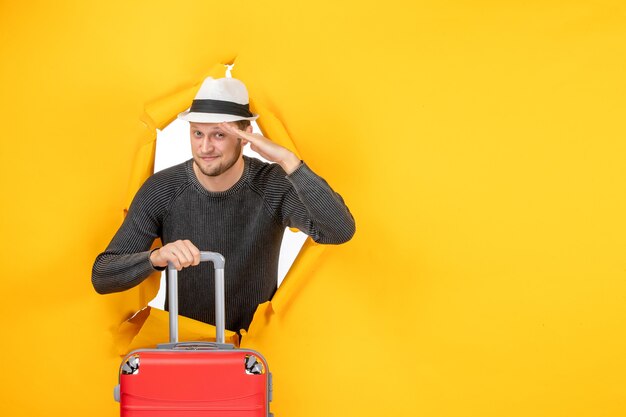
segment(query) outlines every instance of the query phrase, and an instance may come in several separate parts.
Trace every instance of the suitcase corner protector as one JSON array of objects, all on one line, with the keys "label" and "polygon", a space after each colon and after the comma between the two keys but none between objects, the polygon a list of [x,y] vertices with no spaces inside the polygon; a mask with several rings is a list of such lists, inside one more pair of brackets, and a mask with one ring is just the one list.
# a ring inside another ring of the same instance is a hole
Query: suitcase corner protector
[{"label": "suitcase corner protector", "polygon": [[113,396],[116,402],[120,403],[120,386],[119,384],[115,386],[113,392]]}]

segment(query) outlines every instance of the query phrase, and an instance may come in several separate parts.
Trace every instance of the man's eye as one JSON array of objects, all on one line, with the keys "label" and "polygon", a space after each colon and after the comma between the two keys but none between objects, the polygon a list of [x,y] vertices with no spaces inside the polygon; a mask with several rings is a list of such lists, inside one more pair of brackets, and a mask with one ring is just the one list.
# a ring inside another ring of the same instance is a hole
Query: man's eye
[{"label": "man's eye", "polygon": [[216,132],[215,137],[221,139],[223,139],[225,136],[225,134],[221,132]]},{"label": "man's eye", "polygon": [[202,136],[202,132],[198,131],[194,131],[194,135],[197,137],[201,137]]}]

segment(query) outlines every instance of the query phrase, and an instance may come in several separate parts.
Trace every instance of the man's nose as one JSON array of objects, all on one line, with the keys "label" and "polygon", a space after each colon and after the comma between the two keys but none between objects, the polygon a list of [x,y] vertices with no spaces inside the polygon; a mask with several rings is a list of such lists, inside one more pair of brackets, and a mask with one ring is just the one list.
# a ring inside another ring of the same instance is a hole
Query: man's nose
[{"label": "man's nose", "polygon": [[209,137],[206,137],[202,139],[201,144],[201,149],[200,149],[203,153],[207,153],[213,150],[215,148],[214,147],[213,143]]}]

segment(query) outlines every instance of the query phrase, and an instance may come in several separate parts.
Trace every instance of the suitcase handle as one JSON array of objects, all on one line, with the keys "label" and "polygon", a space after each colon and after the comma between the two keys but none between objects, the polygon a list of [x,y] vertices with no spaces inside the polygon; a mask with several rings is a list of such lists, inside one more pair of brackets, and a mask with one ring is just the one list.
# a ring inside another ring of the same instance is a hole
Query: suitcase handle
[{"label": "suitcase handle", "polygon": [[234,349],[234,344],[223,344],[215,342],[206,342],[196,341],[194,342],[184,342],[172,343],[158,344],[156,349],[177,350],[193,351],[216,350],[227,350]]},{"label": "suitcase handle", "polygon": [[[215,273],[215,307],[216,329],[216,343],[225,343],[225,301],[224,278],[224,271],[225,259],[220,253],[204,251],[200,253],[200,262],[210,261],[213,262]],[[168,291],[170,343],[178,343],[178,271],[170,261],[168,264]]]}]

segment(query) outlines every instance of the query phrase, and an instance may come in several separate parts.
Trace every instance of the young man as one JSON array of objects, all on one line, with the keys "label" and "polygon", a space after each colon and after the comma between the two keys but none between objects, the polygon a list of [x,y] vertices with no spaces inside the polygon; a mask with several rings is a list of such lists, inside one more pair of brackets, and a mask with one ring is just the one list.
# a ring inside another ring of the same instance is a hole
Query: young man
[{"label": "young man", "polygon": [[[163,270],[171,261],[179,271],[179,314],[211,324],[215,322],[212,268],[205,263],[193,268],[186,267],[199,265],[199,250],[219,252],[225,256],[226,328],[235,331],[248,328],[258,304],[268,301],[276,291],[278,260],[283,233],[286,227],[295,227],[312,237],[317,243],[337,244],[349,241],[355,232],[354,219],[340,196],[331,189],[327,183],[287,149],[258,134],[253,134],[249,122],[259,117],[249,112],[247,89],[240,81],[230,78],[206,78],[189,110],[178,116],[190,123],[190,136],[193,159],[155,174],[148,179],[137,193],[123,223],[105,251],[96,258],[93,268],[92,283],[97,292],[103,294],[126,290],[139,284],[155,270]],[[243,148],[248,142],[253,150],[272,163],[266,163],[243,155]],[[156,238],[160,238],[163,246],[150,252],[151,246]]]}]

